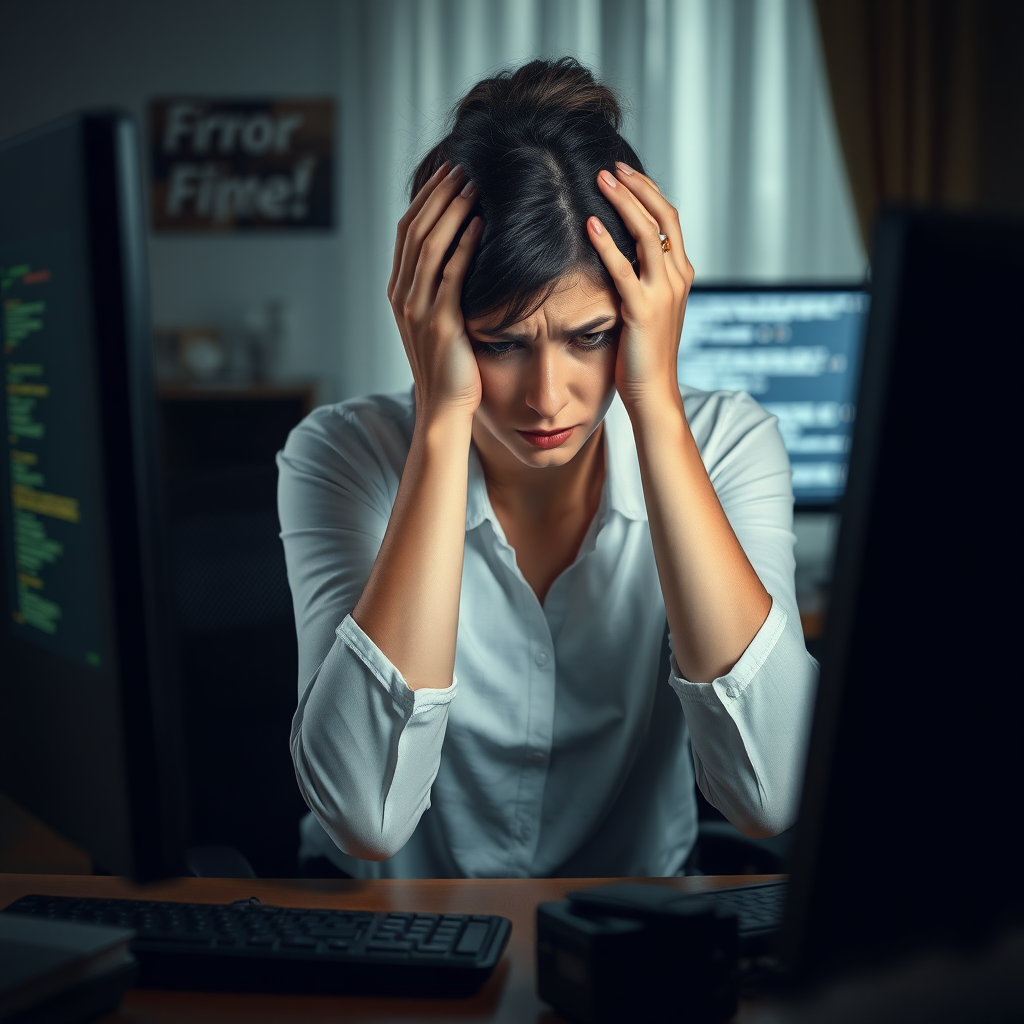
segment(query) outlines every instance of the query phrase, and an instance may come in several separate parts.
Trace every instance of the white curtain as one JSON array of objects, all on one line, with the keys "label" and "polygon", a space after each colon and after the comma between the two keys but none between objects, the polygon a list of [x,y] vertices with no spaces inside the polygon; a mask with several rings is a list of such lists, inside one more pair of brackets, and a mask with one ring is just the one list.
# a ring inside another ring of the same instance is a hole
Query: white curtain
[{"label": "white curtain", "polygon": [[576,56],[617,92],[626,114],[623,133],[680,213],[687,250],[700,280],[856,280],[864,275],[865,259],[835,130],[810,0],[372,0],[342,0],[341,262],[334,270],[341,304],[336,352],[340,397],[406,387],[412,380],[386,297],[397,220],[408,205],[408,181],[418,160],[440,137],[446,112],[475,82],[502,67],[538,57]]}]

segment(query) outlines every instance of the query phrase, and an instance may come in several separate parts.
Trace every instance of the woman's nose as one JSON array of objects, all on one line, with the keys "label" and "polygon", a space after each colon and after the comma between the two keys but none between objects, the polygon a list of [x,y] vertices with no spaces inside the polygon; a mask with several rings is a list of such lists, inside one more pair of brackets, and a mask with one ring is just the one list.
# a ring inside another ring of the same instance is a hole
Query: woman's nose
[{"label": "woman's nose", "polygon": [[534,355],[529,364],[529,378],[526,396],[526,402],[539,416],[548,421],[554,420],[566,405],[569,399],[567,384],[558,354],[542,350]]}]

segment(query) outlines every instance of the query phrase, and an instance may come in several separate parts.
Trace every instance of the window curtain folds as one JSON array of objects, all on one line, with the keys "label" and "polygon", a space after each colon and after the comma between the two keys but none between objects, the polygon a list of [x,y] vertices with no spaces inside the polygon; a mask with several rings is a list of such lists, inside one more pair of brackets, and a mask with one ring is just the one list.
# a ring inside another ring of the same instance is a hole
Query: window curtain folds
[{"label": "window curtain folds", "polygon": [[837,123],[863,238],[866,242],[879,206],[885,202],[909,202],[965,207],[973,205],[977,197],[978,115],[978,0],[815,0]]}]

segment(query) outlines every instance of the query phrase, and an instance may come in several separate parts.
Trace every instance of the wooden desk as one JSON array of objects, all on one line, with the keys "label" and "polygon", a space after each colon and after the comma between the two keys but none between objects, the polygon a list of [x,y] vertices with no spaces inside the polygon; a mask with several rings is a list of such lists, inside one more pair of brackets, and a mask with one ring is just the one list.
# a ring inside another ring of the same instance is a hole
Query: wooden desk
[{"label": "wooden desk", "polygon": [[[503,960],[482,990],[469,1000],[365,999],[338,997],[251,994],[136,991],[128,993],[118,1014],[105,1018],[103,1024],[168,1024],[172,1022],[262,1024],[339,1021],[408,1022],[532,1022],[554,1024],[562,1020],[535,995],[535,908],[539,902],[562,899],[566,892],[615,880],[587,879],[437,880],[405,881],[181,879],[142,889],[114,877],[4,874],[0,876],[0,905],[4,907],[25,894],[119,897],[224,903],[253,895],[276,905],[346,909],[498,914],[511,919],[514,928]],[[727,885],[772,879],[780,876],[722,876],[651,880],[683,891],[696,892]],[[734,1020],[745,1020],[744,1007]]]}]

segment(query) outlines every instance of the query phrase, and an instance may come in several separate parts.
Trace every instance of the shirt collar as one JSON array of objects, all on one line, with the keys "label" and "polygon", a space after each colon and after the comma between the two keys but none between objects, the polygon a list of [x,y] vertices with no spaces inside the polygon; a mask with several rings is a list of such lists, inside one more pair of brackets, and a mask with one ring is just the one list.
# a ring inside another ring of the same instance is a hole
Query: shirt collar
[{"label": "shirt collar", "polygon": [[[607,469],[602,506],[629,519],[646,521],[648,517],[644,499],[635,439],[630,421],[620,399],[616,394],[605,418],[604,423]],[[497,519],[491,505],[478,452],[475,445],[471,443],[469,454],[469,469],[466,520],[467,532],[478,526],[487,518],[497,525]]]}]

